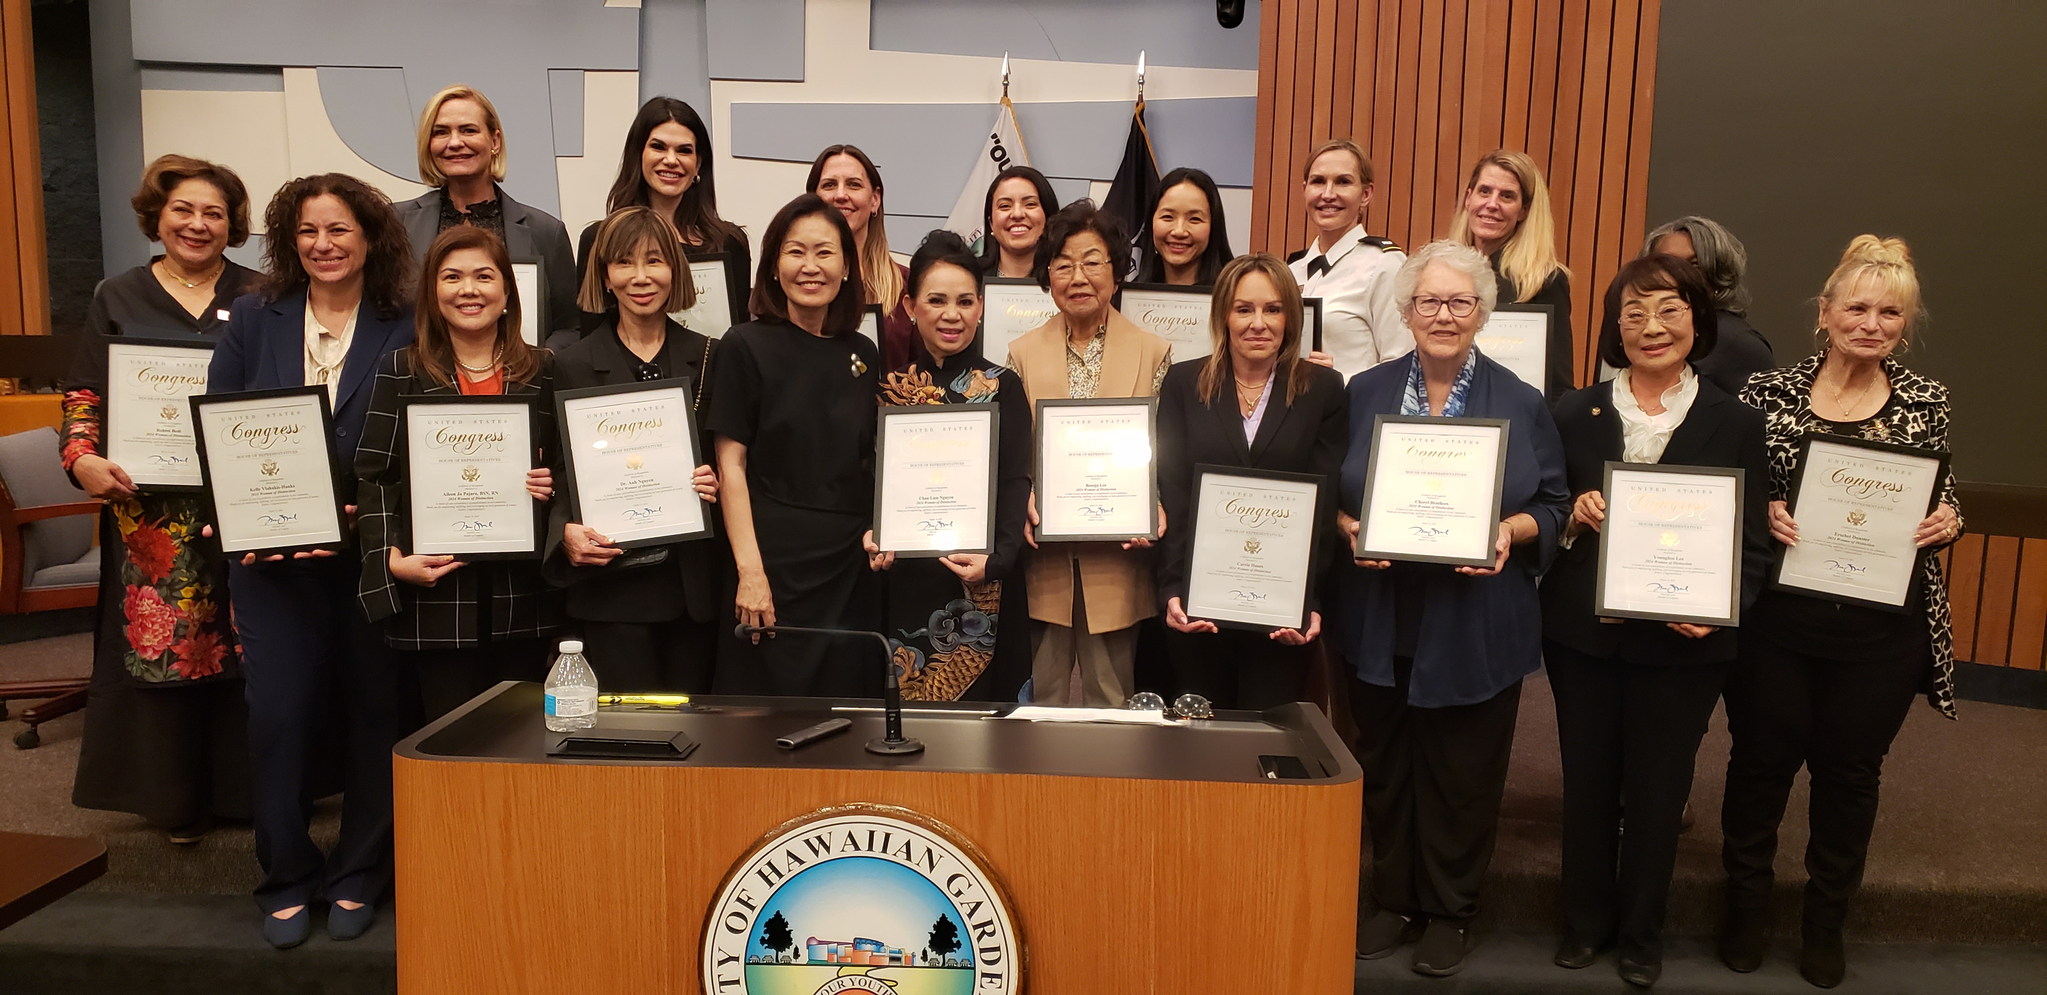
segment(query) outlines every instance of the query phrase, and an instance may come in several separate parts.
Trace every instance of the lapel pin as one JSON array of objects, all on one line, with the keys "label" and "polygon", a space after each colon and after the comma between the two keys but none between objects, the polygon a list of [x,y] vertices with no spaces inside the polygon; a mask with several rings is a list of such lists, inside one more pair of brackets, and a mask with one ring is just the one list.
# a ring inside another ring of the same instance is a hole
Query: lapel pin
[{"label": "lapel pin", "polygon": [[1591,410],[1591,414],[1596,417],[1602,414],[1602,409],[1595,405]]}]

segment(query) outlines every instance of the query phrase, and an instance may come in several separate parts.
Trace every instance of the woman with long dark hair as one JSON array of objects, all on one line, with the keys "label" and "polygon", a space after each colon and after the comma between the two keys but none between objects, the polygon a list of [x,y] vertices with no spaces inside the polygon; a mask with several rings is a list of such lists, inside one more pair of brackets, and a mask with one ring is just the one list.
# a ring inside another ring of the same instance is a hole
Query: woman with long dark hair
[{"label": "woman with long dark hair", "polygon": [[1233,256],[1228,240],[1220,193],[1211,177],[1202,170],[1180,166],[1161,178],[1159,196],[1152,204],[1138,239],[1139,263],[1138,282],[1191,286],[1210,286]]},{"label": "woman with long dark hair", "polygon": [[1036,168],[1016,164],[1002,170],[990,184],[984,207],[985,230],[978,263],[986,276],[1009,278],[1031,278],[1037,243],[1044,233],[1047,219],[1059,210],[1059,200],[1049,180]]}]

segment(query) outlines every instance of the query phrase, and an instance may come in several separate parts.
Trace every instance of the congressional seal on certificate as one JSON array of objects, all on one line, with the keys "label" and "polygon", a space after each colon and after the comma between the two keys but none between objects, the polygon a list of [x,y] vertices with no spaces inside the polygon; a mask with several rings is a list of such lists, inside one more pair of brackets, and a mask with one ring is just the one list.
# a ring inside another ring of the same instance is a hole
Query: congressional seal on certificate
[{"label": "congressional seal on certificate", "polygon": [[1594,613],[1604,617],[1648,619],[1716,626],[1739,625],[1743,514],[1744,473],[1738,468],[1637,464],[1607,461],[1602,491],[1606,501],[1606,517],[1601,530]]},{"label": "congressional seal on certificate", "polygon": [[1120,541],[1157,535],[1158,507],[1155,469],[1157,398],[1041,399],[1036,402],[1035,493],[1040,520],[1036,535],[1038,542],[1079,541]]},{"label": "congressional seal on certificate", "polygon": [[497,395],[430,395],[401,397],[400,424],[406,459],[407,518],[410,526],[411,554],[453,555],[462,560],[533,557],[541,552],[538,536],[541,506],[526,489],[527,472],[534,468],[536,451],[532,431],[533,409],[530,403]]},{"label": "congressional seal on certificate", "polygon": [[268,555],[342,546],[347,538],[336,485],[327,390],[323,386],[200,395],[189,398],[205,485],[213,501],[217,533],[223,553]]},{"label": "congressional seal on certificate", "polygon": [[106,459],[121,467],[139,489],[147,491],[194,491],[204,484],[188,397],[205,393],[214,342],[200,338],[151,340],[109,335],[106,339],[107,370],[103,437]]},{"label": "congressional seal on certificate", "polygon": [[1224,626],[1270,631],[1280,629],[1307,630],[1308,594],[1314,586],[1315,542],[1323,481],[1317,476],[1206,465],[1196,466],[1195,503],[1185,614]]},{"label": "congressional seal on certificate", "polygon": [[597,531],[618,547],[627,549],[694,539],[711,534],[713,518],[692,484],[695,468],[704,464],[692,408],[697,386],[692,378],[672,378],[625,385],[610,385],[557,391],[555,395],[573,520]]},{"label": "congressional seal on certificate", "polygon": [[993,404],[950,404],[884,407],[878,414],[874,521],[875,543],[880,550],[902,557],[931,557],[959,553],[991,553],[995,524],[998,412]]},{"label": "congressional seal on certificate", "polygon": [[1799,528],[1798,543],[1783,550],[1772,585],[1829,600],[1903,612],[1924,551],[1913,540],[1919,523],[1932,513],[1948,471],[1948,454],[1816,432],[1803,439],[1788,507]]},{"label": "congressional seal on certificate", "polygon": [[1416,561],[1487,567],[1495,563],[1509,423],[1500,419],[1417,417],[1378,414],[1363,496],[1356,559]]}]

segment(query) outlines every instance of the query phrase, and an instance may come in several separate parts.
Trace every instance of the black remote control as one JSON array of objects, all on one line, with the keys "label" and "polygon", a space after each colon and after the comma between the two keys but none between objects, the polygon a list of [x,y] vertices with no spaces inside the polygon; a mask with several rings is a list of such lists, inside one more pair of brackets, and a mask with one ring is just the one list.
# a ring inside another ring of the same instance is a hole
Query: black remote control
[{"label": "black remote control", "polygon": [[852,724],[851,720],[842,717],[830,719],[777,739],[776,745],[785,750],[794,750],[850,728]]}]

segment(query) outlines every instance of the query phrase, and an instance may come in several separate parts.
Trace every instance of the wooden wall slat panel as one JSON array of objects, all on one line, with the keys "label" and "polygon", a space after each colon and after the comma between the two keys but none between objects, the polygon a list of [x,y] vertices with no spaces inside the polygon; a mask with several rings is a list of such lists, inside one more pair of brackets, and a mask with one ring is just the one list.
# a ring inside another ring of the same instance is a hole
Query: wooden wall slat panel
[{"label": "wooden wall slat panel", "polygon": [[1501,129],[1501,147],[1526,149],[1528,145],[1530,110],[1529,104],[1536,29],[1536,0],[1504,0],[1499,4],[1508,8],[1506,36],[1505,74]]},{"label": "wooden wall slat panel", "polygon": [[[1476,84],[1479,96],[1475,104],[1468,101],[1464,131],[1456,166],[1460,174],[1479,156],[1494,148],[1503,147],[1503,124],[1509,66],[1509,46],[1511,19],[1511,0],[1474,0],[1474,11],[1483,9],[1482,17],[1475,13],[1472,18],[1475,27],[1470,52],[1467,56],[1467,79],[1472,81],[1471,64],[1477,65]],[[1453,185],[1462,184],[1462,175],[1453,177]],[[1450,206],[1454,212],[1454,197]]]},{"label": "wooden wall slat panel", "polygon": [[2029,538],[2024,540],[2020,551],[2012,629],[2012,636],[2007,665],[2018,668],[2033,670],[2043,669],[2043,656],[2047,656],[2047,540]]},{"label": "wooden wall slat panel", "polygon": [[[1279,11],[1275,10],[1261,17],[1259,27],[1259,85],[1255,104],[1257,119],[1261,124],[1254,132],[1254,181],[1256,191],[1270,192],[1282,189],[1282,179],[1274,170],[1278,117],[1275,106],[1277,88]],[[1286,216],[1292,212],[1286,199],[1254,194],[1252,201],[1251,246],[1245,246],[1246,251],[1257,245],[1288,246],[1284,228]]]},{"label": "wooden wall slat panel", "polygon": [[1991,536],[1987,540],[1974,653],[1967,659],[1991,665],[2007,665],[2021,540],[2013,537]]},{"label": "wooden wall slat panel", "polygon": [[1333,110],[1329,136],[1318,136],[1318,140],[1338,134],[1356,134],[1359,130],[1355,123],[1358,85],[1356,70],[1358,51],[1358,27],[1361,17],[1359,3],[1338,3],[1334,32],[1336,60],[1331,81]]},{"label": "wooden wall slat panel", "polygon": [[[1587,6],[1583,46],[1584,70],[1578,82],[1578,119],[1573,143],[1557,151],[1573,150],[1568,199],[1569,233],[1560,232],[1560,243],[1567,258],[1580,261],[1570,282],[1574,325],[1581,329],[1590,307],[1598,260],[1594,256],[1601,189],[1599,180],[1606,126],[1605,103],[1610,56],[1613,7],[1616,0],[1592,0]],[[1574,376],[1582,379],[1582,366],[1574,369]],[[1573,352],[1582,356],[1582,340]]]},{"label": "wooden wall slat panel", "polygon": [[[1626,200],[1626,182],[1636,49],[1637,3],[1616,1],[1613,9],[1603,125],[1600,193],[1595,199],[1598,212],[1592,246],[1619,245]],[[1596,380],[1594,331],[1598,326],[1598,310],[1606,287],[1622,263],[1634,253],[1603,253],[1594,249],[1591,277],[1574,281],[1574,297],[1586,302],[1582,307],[1574,306],[1576,376],[1581,383]]]},{"label": "wooden wall slat panel", "polygon": [[[1637,54],[1630,110],[1630,149],[1622,225],[1622,233],[1646,232],[1649,228],[1646,213],[1647,182],[1649,170],[1649,137],[1652,130],[1661,0],[1643,0],[1638,27]],[[1597,328],[1596,322],[1587,327]]]},{"label": "wooden wall slat panel", "polygon": [[1954,616],[1953,636],[1956,659],[1975,661],[1976,622],[1982,586],[1985,537],[1967,533],[1950,546],[1951,568],[1948,577],[1951,610]]},{"label": "wooden wall slat panel", "polygon": [[14,192],[21,186],[17,173],[17,148],[20,138],[13,121],[14,64],[23,45],[13,15],[16,0],[8,0],[0,6],[0,69],[0,109],[7,113],[6,127],[0,127],[0,192],[0,229],[0,269],[0,334],[19,334],[23,332],[24,303],[19,275],[22,265],[17,236],[26,220],[22,218]]},{"label": "wooden wall slat panel", "polygon": [[1389,194],[1385,232],[1401,244],[1408,245],[1407,237],[1415,163],[1415,133],[1423,86],[1433,84],[1420,78],[1424,6],[1433,6],[1432,0],[1404,0],[1401,4],[1398,59],[1395,70],[1395,96],[1388,108],[1393,120],[1393,134],[1385,172]]},{"label": "wooden wall slat panel", "polygon": [[1311,143],[1317,142],[1330,133],[1336,110],[1339,106],[1341,84],[1336,76],[1337,48],[1336,22],[1339,4],[1325,0],[1317,3],[1313,23],[1314,57],[1313,80],[1331,87],[1330,98],[1312,100],[1310,129]]},{"label": "wooden wall slat panel", "polygon": [[1524,151],[1547,169],[1555,139],[1556,103],[1558,83],[1561,73],[1562,36],[1564,11],[1562,0],[1522,0],[1533,5],[1536,24],[1530,88],[1527,137]]},{"label": "wooden wall slat panel", "polygon": [[1445,5],[1440,93],[1435,121],[1434,176],[1425,178],[1417,174],[1418,182],[1428,182],[1430,194],[1427,214],[1417,215],[1421,220],[1411,234],[1432,236],[1448,229],[1455,201],[1441,198],[1441,192],[1456,187],[1465,106],[1468,101],[1476,103],[1476,94],[1466,94],[1466,87],[1474,82],[1466,74],[1466,55],[1469,43],[1467,27],[1470,10],[1468,0],[1449,0]]},{"label": "wooden wall slat panel", "polygon": [[1376,57],[1372,71],[1375,91],[1374,122],[1367,150],[1377,164],[1377,188],[1380,192],[1366,211],[1368,230],[1383,233],[1389,230],[1388,220],[1392,217],[1391,195],[1393,189],[1391,152],[1396,131],[1399,57],[1403,5],[1401,0],[1380,0]]}]

